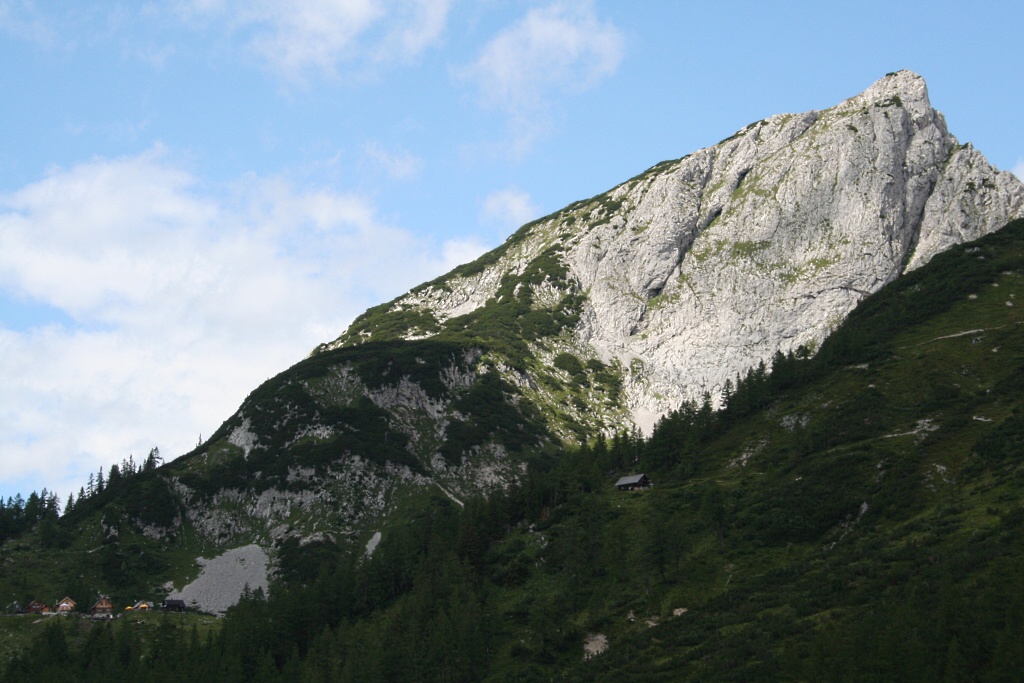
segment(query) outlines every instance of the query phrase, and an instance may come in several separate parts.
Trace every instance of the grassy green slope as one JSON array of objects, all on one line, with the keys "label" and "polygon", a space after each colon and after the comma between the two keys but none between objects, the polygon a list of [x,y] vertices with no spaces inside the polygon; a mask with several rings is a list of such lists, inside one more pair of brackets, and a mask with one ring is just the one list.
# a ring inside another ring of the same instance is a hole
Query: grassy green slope
[{"label": "grassy green slope", "polygon": [[[611,637],[610,650],[586,664],[569,666],[587,680],[746,680],[788,677],[798,680],[880,679],[938,680],[965,662],[993,675],[1016,655],[1003,645],[1022,615],[1019,590],[1024,579],[1024,327],[1024,221],[977,243],[959,247],[868,300],[805,368],[797,387],[763,399],[767,407],[745,417],[728,418],[719,435],[695,452],[675,452],[674,465],[661,471],[654,493],[624,497],[610,491],[593,497],[603,519],[601,552],[612,556],[633,545],[630,567],[655,576],[641,581],[622,576],[611,582],[599,577],[584,590],[587,608],[569,612],[579,632],[603,630]],[[657,627],[641,624],[640,614],[659,620]]]}]

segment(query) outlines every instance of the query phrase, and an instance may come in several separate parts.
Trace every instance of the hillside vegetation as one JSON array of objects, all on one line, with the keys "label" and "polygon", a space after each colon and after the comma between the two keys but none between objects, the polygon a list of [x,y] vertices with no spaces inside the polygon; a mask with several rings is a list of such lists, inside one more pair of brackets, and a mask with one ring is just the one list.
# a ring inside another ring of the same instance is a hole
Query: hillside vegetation
[{"label": "hillside vegetation", "polygon": [[[57,619],[8,667],[2,681],[251,681],[496,681],[577,680],[1010,681],[1024,668],[1024,509],[1020,504],[1024,481],[1024,318],[1024,220],[974,243],[956,247],[865,301],[811,358],[781,355],[728,386],[724,410],[689,404],[661,421],[649,440],[633,434],[591,439],[579,449],[537,451],[522,484],[458,506],[444,493],[421,493],[383,531],[383,539],[370,558],[334,542],[286,543],[280,550],[279,578],[269,593],[249,596],[229,612],[219,632],[202,641],[170,622],[159,639],[140,640],[99,625],[86,643],[73,640]],[[655,484],[645,491],[619,492],[612,485],[621,475],[643,471]],[[119,641],[131,656],[117,656]]]}]

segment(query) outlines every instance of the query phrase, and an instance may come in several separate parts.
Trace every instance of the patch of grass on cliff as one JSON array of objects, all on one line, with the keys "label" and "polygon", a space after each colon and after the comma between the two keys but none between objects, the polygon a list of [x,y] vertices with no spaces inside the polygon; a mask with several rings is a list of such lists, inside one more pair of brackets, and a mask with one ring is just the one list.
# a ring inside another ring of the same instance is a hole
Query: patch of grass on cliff
[{"label": "patch of grass on cliff", "polygon": [[553,361],[555,367],[568,373],[577,382],[584,385],[588,385],[585,368],[576,355],[565,352],[557,354]]},{"label": "patch of grass on cliff", "polygon": [[712,222],[704,232],[696,238],[689,252],[697,263],[701,264],[722,253],[726,248],[729,243],[726,240],[714,239],[707,235],[708,230],[711,228],[714,222]]},{"label": "patch of grass on cliff", "polygon": [[874,103],[874,106],[878,108],[886,108],[895,106],[903,108],[903,104],[901,99],[898,95],[894,94],[892,96]]},{"label": "patch of grass on cliff", "polygon": [[766,249],[771,245],[771,241],[763,240],[757,241],[741,240],[733,243],[729,246],[729,254],[732,259],[752,258],[758,253]]},{"label": "patch of grass on cliff", "polygon": [[476,382],[452,403],[452,409],[464,416],[464,419],[454,419],[448,423],[445,443],[440,447],[439,453],[450,462],[458,463],[462,455],[473,448],[493,441],[502,445],[512,452],[518,452],[538,445],[546,433],[543,422],[533,406],[527,402],[515,401],[518,392],[498,375],[497,371],[492,369],[478,377]]},{"label": "patch of grass on cliff", "polygon": [[345,345],[352,345],[364,343],[368,340],[379,341],[388,341],[402,339],[411,335],[435,334],[442,328],[429,309],[415,308],[394,308],[397,300],[372,307],[356,318],[346,331],[341,342]]},{"label": "patch of grass on cliff", "polygon": [[[574,327],[578,322],[584,298],[582,293],[576,292],[568,279],[568,269],[560,258],[560,247],[552,246],[540,254],[519,276],[507,275],[503,278],[496,294],[481,307],[465,315],[450,319],[446,324],[446,331],[439,338],[460,339],[481,344],[489,350],[505,356],[511,365],[520,370],[526,370],[531,355],[529,343],[556,336]],[[555,307],[535,307],[533,288],[545,283],[567,291]]]}]

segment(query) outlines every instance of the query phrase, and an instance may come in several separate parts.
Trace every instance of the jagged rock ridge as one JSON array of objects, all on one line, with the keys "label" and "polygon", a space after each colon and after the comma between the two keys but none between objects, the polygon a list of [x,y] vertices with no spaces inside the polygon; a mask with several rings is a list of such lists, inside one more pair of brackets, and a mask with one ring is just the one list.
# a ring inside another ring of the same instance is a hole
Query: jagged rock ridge
[{"label": "jagged rock ridge", "polygon": [[[410,339],[428,337],[500,297],[502,283],[525,274],[540,258],[555,258],[566,273],[533,285],[531,306],[556,308],[567,292],[581,292],[576,325],[554,341],[553,347],[613,364],[623,374],[625,402],[636,422],[648,430],[658,416],[705,391],[717,394],[727,380],[775,354],[805,345],[813,349],[863,298],[951,245],[985,235],[1024,213],[1024,185],[1012,174],[995,169],[970,144],[962,145],[948,132],[943,115],[931,107],[923,78],[903,70],[884,77],[862,93],[826,110],[774,116],[746,127],[728,139],[676,161],[664,163],[594,199],[581,202],[523,228],[497,251],[389,304],[386,314],[409,319],[397,336]],[[325,350],[384,337],[379,315],[359,320]],[[534,348],[542,359],[550,343]]]}]

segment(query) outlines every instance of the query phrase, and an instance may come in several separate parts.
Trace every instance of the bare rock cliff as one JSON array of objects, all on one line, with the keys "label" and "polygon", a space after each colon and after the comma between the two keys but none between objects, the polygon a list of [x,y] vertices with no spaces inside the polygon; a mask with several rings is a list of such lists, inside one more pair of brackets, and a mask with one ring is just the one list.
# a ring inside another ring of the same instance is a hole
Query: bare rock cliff
[{"label": "bare rock cliff", "polygon": [[[554,253],[566,267],[574,287],[586,294],[578,325],[561,341],[583,356],[596,357],[623,370],[625,401],[638,425],[646,429],[663,413],[706,392],[717,394],[726,381],[777,352],[818,345],[863,298],[951,245],[981,237],[1024,213],[1024,185],[1012,174],[996,170],[971,145],[962,145],[948,132],[943,115],[931,107],[923,78],[903,70],[884,77],[862,93],[826,110],[774,116],[746,127],[728,139],[676,161],[664,163],[592,200],[580,202],[520,230],[486,266],[468,274],[454,274],[441,285],[421,287],[393,303],[392,310],[420,309],[440,323],[475,310],[492,298],[506,274],[522,274],[541,253]],[[543,287],[537,287],[533,299],[544,304]],[[547,298],[555,302],[561,292],[554,291]]]}]

